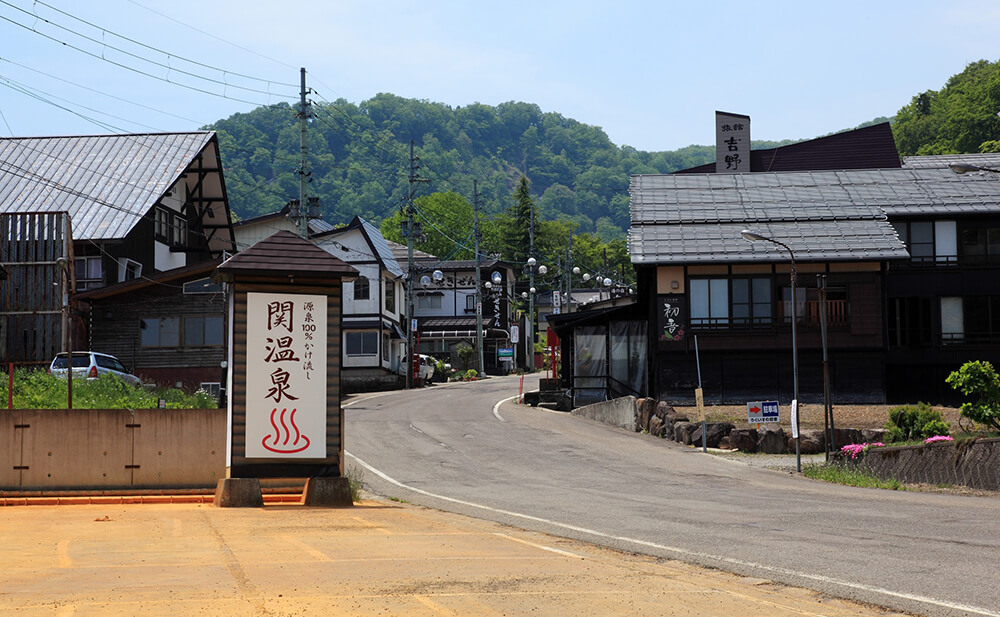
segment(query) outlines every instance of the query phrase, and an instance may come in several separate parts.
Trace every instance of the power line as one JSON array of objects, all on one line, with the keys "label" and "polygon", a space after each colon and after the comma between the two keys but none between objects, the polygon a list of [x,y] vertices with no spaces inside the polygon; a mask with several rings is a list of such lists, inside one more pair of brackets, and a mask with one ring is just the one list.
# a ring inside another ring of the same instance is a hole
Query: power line
[{"label": "power line", "polygon": [[[149,45],[117,33],[78,17],[46,3],[41,0],[34,0],[34,4],[39,4],[68,17],[111,35],[139,46],[164,55],[170,58],[176,58],[197,66],[223,73],[282,87],[298,87],[294,84],[274,81],[220,68],[181,56]],[[4,5],[12,6],[8,2],[1,0]],[[109,45],[113,49],[118,49]]]},{"label": "power line", "polygon": [[[147,77],[204,94],[256,106],[267,106],[266,104],[230,96],[225,93],[218,93],[191,85],[161,77],[134,67],[104,57],[47,34],[38,31],[31,27],[4,16],[0,15],[1,19],[64,46],[94,58]],[[197,75],[196,77],[221,84],[227,87],[233,85],[202,77]],[[279,96],[274,93],[260,91],[265,94]],[[168,68],[168,72],[172,69],[167,65],[159,65]],[[8,4],[2,0],[0,3]],[[147,60],[147,62],[157,63]]]},{"label": "power line", "polygon": [[[47,99],[39,95],[38,93],[66,103],[71,103],[73,102],[41,90],[32,91],[26,86],[12,80],[6,76],[0,75],[0,80],[4,81],[8,87],[27,96],[77,115],[82,118],[96,123],[104,128],[112,127],[119,131],[123,130],[119,127],[114,127],[111,125],[105,125],[63,106],[55,104],[52,100]],[[92,112],[104,115],[110,118],[130,123],[143,128],[155,131],[163,131],[163,128],[155,127],[137,122],[80,104],[76,104],[80,108]]]},{"label": "power line", "polygon": [[[299,67],[284,62],[259,53],[251,49],[238,45],[209,32],[200,29],[177,19],[167,14],[158,11],[133,0],[129,0],[130,3],[145,10],[160,16],[177,24],[241,50],[259,57],[289,68],[298,69]],[[298,87],[293,84],[294,87]]]},{"label": "power line", "polygon": [[119,101],[154,112],[169,116],[195,124],[199,124],[197,120],[177,115],[152,106],[148,106],[137,102],[110,94],[105,91],[90,87],[68,80],[56,76],[26,65],[12,61],[6,58],[0,58],[0,61],[31,71],[52,79]]}]

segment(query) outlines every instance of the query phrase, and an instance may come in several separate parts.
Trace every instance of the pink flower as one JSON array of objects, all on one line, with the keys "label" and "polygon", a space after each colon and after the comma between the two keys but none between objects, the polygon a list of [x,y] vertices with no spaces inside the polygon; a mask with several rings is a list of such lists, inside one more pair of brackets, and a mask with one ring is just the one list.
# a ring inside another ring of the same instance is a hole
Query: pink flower
[{"label": "pink flower", "polygon": [[885,445],[879,441],[875,443],[851,444],[843,446],[840,450],[845,454],[850,454],[852,460],[866,452],[871,447],[882,447]]},{"label": "pink flower", "polygon": [[929,444],[937,442],[953,441],[953,437],[946,435],[938,435],[927,438],[924,441],[925,444]]}]

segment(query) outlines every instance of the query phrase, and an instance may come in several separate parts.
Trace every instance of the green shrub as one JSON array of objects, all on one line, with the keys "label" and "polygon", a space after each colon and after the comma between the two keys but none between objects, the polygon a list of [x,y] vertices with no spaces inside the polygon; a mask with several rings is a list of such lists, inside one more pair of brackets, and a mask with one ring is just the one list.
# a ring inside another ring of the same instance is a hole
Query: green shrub
[{"label": "green shrub", "polygon": [[464,380],[474,380],[478,378],[478,371],[475,369],[470,369],[464,373]]},{"label": "green shrub", "polygon": [[463,369],[467,369],[473,357],[475,350],[470,344],[463,342],[456,345],[455,352],[457,356],[462,363]]},{"label": "green shrub", "polygon": [[[147,409],[156,408],[160,399],[164,399],[166,408],[175,409],[209,409],[218,407],[218,400],[201,390],[189,395],[176,388],[164,388],[151,391],[131,386],[112,374],[102,374],[96,380],[73,379],[73,409]],[[41,370],[16,369],[14,373],[13,404],[14,409],[58,409],[67,407],[67,385],[66,380]],[[0,380],[0,398],[5,407],[7,402],[8,377],[3,373]]]},{"label": "green shrub", "polygon": [[914,405],[907,405],[894,408],[889,411],[890,420],[884,427],[889,431],[884,439],[890,443],[914,440],[920,440],[937,435],[948,435],[950,431],[950,425],[944,419],[940,412],[933,410],[929,404],[921,402]]},{"label": "green shrub", "polygon": [[964,395],[977,397],[974,401],[963,403],[960,409],[961,415],[977,423],[1000,431],[1000,379],[989,361],[971,361],[966,363],[957,371],[952,372],[945,381]]}]

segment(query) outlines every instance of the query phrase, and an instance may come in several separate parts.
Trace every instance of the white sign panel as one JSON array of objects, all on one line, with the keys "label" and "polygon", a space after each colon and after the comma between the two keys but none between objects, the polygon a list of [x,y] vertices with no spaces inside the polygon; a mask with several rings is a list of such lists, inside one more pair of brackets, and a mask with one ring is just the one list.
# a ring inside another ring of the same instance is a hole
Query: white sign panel
[{"label": "white sign panel", "polygon": [[326,458],[327,356],[327,299],[326,295],[247,293],[246,458]]},{"label": "white sign panel", "polygon": [[519,343],[519,325],[511,325],[510,334],[510,339],[511,343]]},{"label": "white sign panel", "polygon": [[779,406],[777,401],[753,401],[747,403],[748,424],[756,424],[768,422],[779,422]]},{"label": "white sign panel", "polygon": [[798,401],[793,399],[791,406],[791,416],[792,434],[793,438],[798,439],[799,437],[799,428],[798,405]]},{"label": "white sign panel", "polygon": [[742,115],[716,111],[716,173],[742,173],[751,171],[750,160],[751,141],[750,136],[750,117]]}]

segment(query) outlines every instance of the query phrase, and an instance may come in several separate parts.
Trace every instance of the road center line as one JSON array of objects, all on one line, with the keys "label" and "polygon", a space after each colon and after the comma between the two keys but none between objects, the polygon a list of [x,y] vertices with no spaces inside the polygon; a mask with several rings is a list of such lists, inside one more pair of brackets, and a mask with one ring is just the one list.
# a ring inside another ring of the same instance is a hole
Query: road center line
[{"label": "road center line", "polygon": [[[586,528],[521,513],[496,508],[440,495],[404,484],[394,479],[345,450],[345,454],[355,460],[363,467],[385,481],[393,485],[418,494],[452,503],[547,525],[603,539],[629,543],[638,546],[655,549],[694,559],[714,561],[756,570],[769,572],[874,593],[949,609],[962,611],[987,617],[1000,617],[1000,613],[979,607],[946,601],[924,596],[893,591],[873,586],[838,579],[821,575],[810,574],[748,561],[689,550],[622,536],[617,536]],[[512,397],[499,402],[494,408],[494,414],[503,421],[496,410],[502,403],[517,397]]]}]

